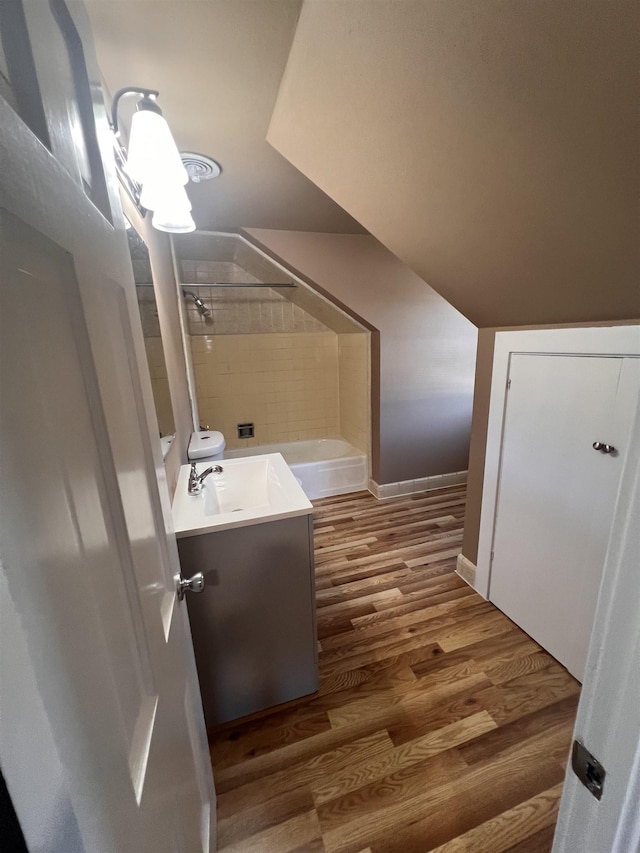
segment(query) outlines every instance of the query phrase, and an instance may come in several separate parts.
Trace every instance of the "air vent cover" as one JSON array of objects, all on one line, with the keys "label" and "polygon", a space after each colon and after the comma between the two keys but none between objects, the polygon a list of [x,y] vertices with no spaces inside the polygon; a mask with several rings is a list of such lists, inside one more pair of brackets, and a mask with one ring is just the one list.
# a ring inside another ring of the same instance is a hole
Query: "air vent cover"
[{"label": "air vent cover", "polygon": [[195,183],[214,178],[220,175],[222,170],[219,164],[212,159],[200,154],[191,152],[181,152],[181,158],[191,181]]}]

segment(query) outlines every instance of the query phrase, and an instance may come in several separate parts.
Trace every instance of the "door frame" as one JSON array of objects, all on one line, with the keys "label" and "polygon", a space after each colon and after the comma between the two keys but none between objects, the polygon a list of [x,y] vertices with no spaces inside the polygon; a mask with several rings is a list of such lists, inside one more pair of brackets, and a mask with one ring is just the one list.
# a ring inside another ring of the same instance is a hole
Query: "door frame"
[{"label": "door frame", "polygon": [[[101,327],[100,304],[93,298],[98,288],[115,285],[122,310],[122,332],[126,337],[128,363],[120,374],[133,381],[135,399],[141,398],[142,406],[128,407],[137,444],[134,465],[122,464],[122,488],[111,489],[108,496],[118,505],[117,520],[124,537],[125,525],[121,499],[125,489],[131,500],[132,541],[156,543],[167,558],[167,609],[173,611],[173,621],[157,619],[156,639],[164,628],[166,657],[157,668],[159,682],[164,674],[179,671],[190,684],[171,691],[166,713],[161,716],[161,703],[155,718],[169,736],[157,762],[171,797],[176,790],[175,813],[196,782],[206,793],[210,807],[192,833],[205,839],[205,820],[210,824],[209,847],[215,849],[215,795],[186,607],[176,603],[173,584],[180,568],[164,469],[155,427],[155,413],[138,314],[113,159],[112,142],[93,53],[91,31],[84,6],[69,0],[68,5],[83,43],[89,73],[98,143],[104,164],[110,207],[106,214],[92,203],[73,158],[73,139],[67,122],[57,118],[66,114],[66,65],[57,32],[49,23],[49,4],[24,4],[36,20],[28,38],[44,64],[41,76],[48,81],[51,104],[44,98],[48,124],[57,124],[56,144],[49,150],[4,97],[0,96],[0,160],[9,164],[0,177],[0,207],[66,254],[76,286],[71,303],[90,336],[92,360],[98,362],[92,333]],[[33,791],[32,780],[42,773],[43,742],[51,745],[52,764],[62,766],[49,724],[57,712],[63,716],[70,697],[83,696],[82,685],[75,683],[59,703],[58,668],[51,671],[43,684],[33,680],[43,668],[44,657],[30,651],[39,640],[40,633],[24,645],[26,665],[17,673],[20,683],[30,678],[34,688],[26,700],[15,696],[25,742],[33,744],[41,761],[23,765],[19,751],[13,778],[4,763],[2,769],[20,821],[26,831],[24,816],[41,818]],[[68,777],[74,773],[74,790],[79,792],[75,802],[87,803],[84,825],[90,827],[115,827],[122,836],[128,823],[116,815],[119,797],[98,796],[115,788],[101,768],[125,765],[119,754],[108,755],[109,731],[99,723],[108,716],[94,715],[93,728],[99,727],[106,759],[91,776],[99,776],[97,784],[87,784],[87,774],[76,767],[92,758],[78,749],[78,739],[64,720],[64,732],[70,731],[66,754],[72,758],[64,767]],[[106,432],[107,424],[102,415],[106,384],[97,377],[100,406],[93,407],[91,422]],[[148,487],[148,519],[138,525],[137,489]],[[154,547],[150,547],[147,563],[151,580],[144,589],[151,595],[162,588],[154,582]],[[194,750],[202,759],[200,771],[179,747],[198,740]],[[21,639],[35,623],[39,627],[39,613],[35,619],[21,621]],[[114,457],[112,435],[105,442],[108,470]],[[131,444],[129,432],[118,422],[115,427],[125,443]],[[166,835],[166,849],[177,849],[179,839]],[[97,626],[90,627],[98,642],[106,635]],[[4,594],[8,612],[15,613],[14,600]],[[114,713],[117,724],[109,727],[119,735],[124,726]],[[38,717],[41,706],[30,700],[34,696],[47,702]],[[12,778],[24,781],[23,789],[12,788]],[[73,413],[59,410],[58,415],[72,420]],[[20,738],[11,739],[12,748],[19,750]],[[69,629],[64,628],[51,636],[66,635]],[[158,801],[147,799],[149,812]],[[143,811],[132,804],[129,814]],[[109,510],[110,500],[104,502],[103,514]],[[105,692],[113,682],[106,675]],[[165,827],[161,816],[153,825]],[[180,823],[175,821],[176,835],[180,834]],[[179,654],[181,648],[188,648],[188,655]],[[92,850],[99,840],[96,830]],[[104,356],[101,364],[113,364]],[[156,525],[146,523],[153,515]]]},{"label": "door frame", "polygon": [[[491,564],[496,519],[504,423],[507,399],[507,385],[512,354],[535,354],[616,357],[640,357],[640,325],[506,331],[496,333],[492,373],[489,411],[477,560],[474,589],[487,600],[490,594]],[[625,507],[619,504],[616,512],[623,512]],[[623,473],[628,462],[626,458],[623,462]]]}]

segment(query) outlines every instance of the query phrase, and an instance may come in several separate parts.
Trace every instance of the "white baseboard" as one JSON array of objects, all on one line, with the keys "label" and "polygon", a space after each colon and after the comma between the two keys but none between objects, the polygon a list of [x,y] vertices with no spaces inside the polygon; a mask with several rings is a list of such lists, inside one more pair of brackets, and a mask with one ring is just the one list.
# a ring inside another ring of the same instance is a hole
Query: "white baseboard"
[{"label": "white baseboard", "polygon": [[379,500],[422,492],[466,483],[468,471],[456,472],[416,479],[378,485],[374,480],[369,480],[368,490]]},{"label": "white baseboard", "polygon": [[456,573],[468,584],[475,589],[476,571],[476,565],[473,563],[461,553],[457,557]]}]

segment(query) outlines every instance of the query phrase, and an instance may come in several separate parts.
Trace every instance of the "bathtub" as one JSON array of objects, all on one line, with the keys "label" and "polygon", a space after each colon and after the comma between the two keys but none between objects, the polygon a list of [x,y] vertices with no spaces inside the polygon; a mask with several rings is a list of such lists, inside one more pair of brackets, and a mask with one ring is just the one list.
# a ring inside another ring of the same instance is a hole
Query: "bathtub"
[{"label": "bathtub", "polygon": [[323,438],[270,444],[225,451],[224,458],[236,458],[268,453],[281,453],[291,469],[300,482],[308,498],[312,499],[348,493],[367,489],[369,476],[367,455],[340,438]]}]

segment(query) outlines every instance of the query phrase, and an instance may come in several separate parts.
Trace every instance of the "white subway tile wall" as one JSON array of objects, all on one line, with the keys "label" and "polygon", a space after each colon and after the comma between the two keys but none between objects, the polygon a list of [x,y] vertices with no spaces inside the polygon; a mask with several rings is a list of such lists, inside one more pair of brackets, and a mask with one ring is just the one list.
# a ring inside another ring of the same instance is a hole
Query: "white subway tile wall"
[{"label": "white subway tile wall", "polygon": [[188,330],[190,335],[212,335],[261,334],[299,332],[329,332],[326,325],[273,289],[264,287],[207,287],[205,283],[225,283],[238,282],[259,284],[260,280],[235,263],[210,261],[181,261],[184,289],[193,291],[212,312],[210,317],[202,317],[191,297],[184,297],[187,310]]},{"label": "white subway tile wall", "polygon": [[352,445],[370,455],[370,428],[369,336],[364,333],[356,334],[339,334],[338,339],[340,426],[341,436]]},{"label": "white subway tile wall", "polygon": [[[200,423],[223,431],[229,449],[277,442],[341,436],[365,453],[370,453],[370,418],[369,337],[367,333],[335,334],[319,319],[272,288],[209,287],[210,283],[259,283],[260,279],[232,261],[204,261],[182,260],[183,288],[193,291],[211,311],[211,317],[202,317],[191,297],[184,297],[194,367]],[[252,439],[237,439],[237,424],[254,422],[256,436]],[[287,278],[271,271],[269,281]],[[331,310],[320,300],[316,300],[323,311]]]},{"label": "white subway tile wall", "polygon": [[171,435],[175,430],[173,412],[164,353],[161,338],[157,337],[145,337],[144,342],[150,374],[153,396],[157,415],[159,432],[161,436]]},{"label": "white subway tile wall", "polygon": [[[338,371],[338,336],[332,332],[220,335],[198,335],[190,338],[196,383],[200,422],[222,431],[230,449],[276,442],[336,436],[340,435]],[[254,422],[256,436],[252,439],[237,439],[237,424]]]},{"label": "white subway tile wall", "polygon": [[270,288],[247,288],[217,287],[213,288],[201,286],[191,288],[211,311],[211,316],[203,317],[198,311],[194,301],[190,297],[186,297],[186,303],[189,335],[211,335],[263,334],[301,332],[329,332],[328,328],[300,307],[292,303]]},{"label": "white subway tile wall", "polygon": [[136,285],[136,293],[144,338],[160,338],[161,336],[157,307],[153,285]]}]

